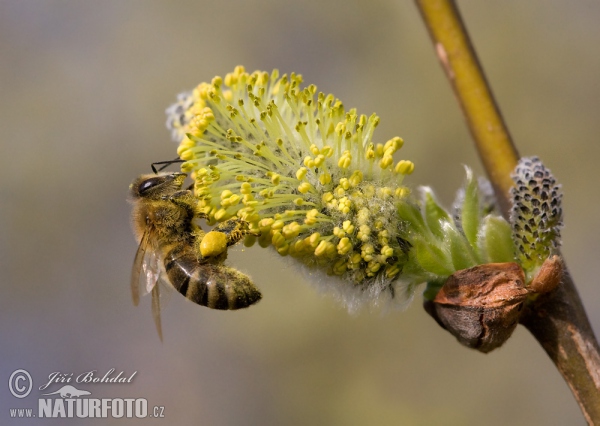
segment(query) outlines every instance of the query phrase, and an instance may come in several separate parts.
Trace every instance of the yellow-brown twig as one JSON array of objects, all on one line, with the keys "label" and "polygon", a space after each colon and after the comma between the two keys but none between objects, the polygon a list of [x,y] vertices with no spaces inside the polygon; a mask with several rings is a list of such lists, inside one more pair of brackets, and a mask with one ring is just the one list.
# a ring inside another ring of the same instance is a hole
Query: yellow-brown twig
[{"label": "yellow-brown twig", "polygon": [[[493,185],[503,213],[507,218],[510,207],[508,192],[513,183],[510,175],[518,160],[518,154],[492,95],[454,1],[450,0],[415,0],[432,38],[438,56],[456,94],[483,163]],[[548,354],[571,389],[588,423],[600,425],[600,349],[574,284],[569,274],[565,272],[560,286],[554,291],[540,297],[531,304],[521,319],[521,323],[526,326]]]}]

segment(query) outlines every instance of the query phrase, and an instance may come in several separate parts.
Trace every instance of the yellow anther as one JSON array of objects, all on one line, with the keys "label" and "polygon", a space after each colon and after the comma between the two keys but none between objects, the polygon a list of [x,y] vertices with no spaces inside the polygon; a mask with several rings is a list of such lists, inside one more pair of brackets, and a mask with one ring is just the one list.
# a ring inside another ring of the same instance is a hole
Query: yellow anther
[{"label": "yellow anther", "polygon": [[240,189],[240,193],[243,194],[251,194],[252,190],[252,186],[247,182],[245,182],[241,184]]},{"label": "yellow anther", "polygon": [[241,199],[240,195],[234,194],[233,195],[229,197],[229,203],[232,207],[233,206],[237,204],[238,204]]},{"label": "yellow anther", "polygon": [[399,265],[395,264],[396,265],[388,265],[385,270],[385,274],[387,278],[391,278],[397,275],[401,272],[401,268]]},{"label": "yellow anther", "polygon": [[271,188],[265,188],[259,192],[259,195],[264,198],[272,198],[274,194]]},{"label": "yellow anther", "polygon": [[219,210],[215,212],[214,217],[217,221],[221,221],[226,219],[227,217],[227,211],[224,209],[219,209]]},{"label": "yellow anther", "polygon": [[314,160],[314,166],[316,167],[320,167],[324,162],[325,158],[324,156],[320,154],[319,156],[318,154]]},{"label": "yellow anther", "polygon": [[315,162],[313,158],[309,156],[306,156],[304,159],[303,164],[308,168],[314,168],[315,166]]},{"label": "yellow anther", "polygon": [[[183,162],[181,166],[181,171],[184,173],[191,173],[193,170],[194,164],[191,162]],[[192,174],[192,179],[195,179],[195,177],[193,173]]]},{"label": "yellow anther", "polygon": [[384,246],[388,244],[389,240],[389,233],[386,229],[382,230],[378,233],[378,240],[380,244],[384,245]]},{"label": "yellow anther", "polygon": [[344,231],[348,234],[353,234],[355,227],[350,220],[346,220],[345,222],[344,220],[342,227]]},{"label": "yellow anther", "polygon": [[345,214],[348,214],[351,208],[351,201],[346,198],[348,197],[343,197],[339,200],[338,209],[338,210]]},{"label": "yellow anther", "polygon": [[293,202],[295,205],[300,206],[304,204],[304,199],[300,198],[295,198],[293,201]]},{"label": "yellow anther", "polygon": [[319,154],[319,150],[317,146],[314,144],[312,144],[309,149],[311,153],[315,156],[317,156]]},{"label": "yellow anther", "polygon": [[394,169],[395,172],[400,174],[407,175],[411,174],[414,170],[414,165],[411,161],[407,160],[400,160],[396,165]]},{"label": "yellow anther", "polygon": [[410,194],[410,190],[408,188],[404,187],[400,187],[395,190],[395,196],[400,198],[404,198],[408,196]]},{"label": "yellow anther", "polygon": [[335,275],[341,275],[345,273],[347,269],[347,261],[344,259],[339,259],[334,265],[332,270]]},{"label": "yellow anther", "polygon": [[352,245],[348,237],[343,237],[339,242],[337,246],[337,250],[338,254],[343,255],[348,254],[352,249]]},{"label": "yellow anther", "polygon": [[368,225],[364,224],[359,227],[359,230],[357,235],[358,239],[359,239],[364,242],[368,241],[371,231],[370,227]]},{"label": "yellow anther", "polygon": [[260,217],[258,213],[254,212],[248,212],[242,219],[246,220],[247,222],[254,223],[258,223],[258,222],[260,219]]},{"label": "yellow anther", "polygon": [[377,189],[378,194],[381,198],[385,199],[391,196],[392,194],[393,193],[391,188],[387,187],[382,187]]},{"label": "yellow anther", "polygon": [[182,141],[179,145],[177,149],[178,156],[179,154],[180,156],[183,152],[188,150],[194,147],[196,145],[193,141],[186,137]]},{"label": "yellow anther", "polygon": [[315,209],[313,209],[309,211],[306,214],[305,224],[310,225],[308,226],[313,225],[317,222],[316,218],[318,214],[318,211]]},{"label": "yellow anther", "polygon": [[320,241],[314,252],[315,256],[321,256],[326,254],[328,244],[332,244],[325,241]]},{"label": "yellow anther", "polygon": [[363,179],[363,175],[361,171],[357,170],[355,171],[354,171],[349,179],[349,182],[352,187],[359,185],[362,181]]},{"label": "yellow anther", "polygon": [[305,194],[311,190],[312,186],[311,184],[307,182],[303,182],[297,188],[300,193]]},{"label": "yellow anther", "polygon": [[360,225],[364,224],[368,221],[370,217],[370,213],[369,209],[365,208],[363,208],[359,210],[357,214],[357,220]]},{"label": "yellow anther", "polygon": [[308,243],[311,247],[316,248],[319,243],[321,235],[317,232],[315,232],[308,237]]},{"label": "yellow anther", "polygon": [[293,251],[298,254],[301,254],[305,252],[306,250],[306,241],[304,240],[298,240],[300,241],[296,241],[293,246]]},{"label": "yellow anther", "polygon": [[319,180],[322,185],[325,185],[331,182],[332,178],[330,174],[328,173],[323,173],[319,176]]},{"label": "yellow anther", "polygon": [[282,235],[287,239],[292,239],[298,236],[300,232],[302,229],[300,225],[296,222],[295,221],[285,225],[282,229]]},{"label": "yellow anther", "polygon": [[335,196],[339,198],[345,196],[345,189],[340,186],[339,186],[335,188],[334,192]]},{"label": "yellow anther", "polygon": [[290,248],[289,244],[284,244],[284,245],[277,247],[276,248],[277,252],[282,256],[284,256],[288,255]]},{"label": "yellow anther", "polygon": [[338,161],[338,167],[344,169],[348,168],[350,166],[352,158],[350,151],[346,150],[342,155]]},{"label": "yellow anther", "polygon": [[271,182],[275,185],[279,185],[281,176],[280,175],[275,173],[271,177]]},{"label": "yellow anther", "polygon": [[190,160],[194,158],[194,154],[192,150],[190,149],[186,150],[183,150],[179,155],[179,157],[183,160]]},{"label": "yellow anther", "polygon": [[396,145],[396,149],[398,149],[402,148],[403,144],[404,144],[404,140],[400,137],[397,136],[392,139]]},{"label": "yellow anther", "polygon": [[286,240],[284,236],[282,235],[280,231],[274,231],[272,237],[272,243],[276,248],[279,247],[286,245]]},{"label": "yellow anther", "polygon": [[331,192],[327,192],[322,195],[322,202],[325,203],[329,203],[334,197],[332,193]]},{"label": "yellow anther", "polygon": [[374,249],[373,245],[369,243],[368,243],[361,245],[361,252],[364,254],[373,254],[375,250]]},{"label": "yellow anther", "polygon": [[321,149],[321,153],[326,157],[328,157],[328,158],[332,156],[334,152],[333,148],[330,146],[326,145]]},{"label": "yellow anther", "polygon": [[308,170],[304,167],[300,167],[296,172],[296,177],[298,180],[302,180],[304,179],[306,175]]},{"label": "yellow anther", "polygon": [[361,254],[357,253],[355,253],[350,257],[349,262],[350,264],[354,266],[358,266],[362,260]]},{"label": "yellow anther", "polygon": [[281,230],[285,224],[286,223],[282,220],[277,220],[272,223],[271,228],[273,230]]},{"label": "yellow anther", "polygon": [[379,143],[378,143],[375,148],[375,155],[378,157],[382,157],[384,153],[384,148],[383,144]]},{"label": "yellow anther", "polygon": [[330,202],[326,204],[328,208],[332,209],[336,208],[338,204],[338,200],[334,198]]},{"label": "yellow anther", "polygon": [[341,178],[339,182],[339,187],[343,188],[344,190],[348,190],[350,187],[350,183],[347,178]]},{"label": "yellow anther", "polygon": [[367,268],[368,273],[374,274],[375,273],[381,268],[382,264],[374,260],[370,261],[369,262]]},{"label": "yellow anther", "polygon": [[381,248],[381,254],[387,258],[392,256],[394,252],[392,248],[386,245]]},{"label": "yellow anther", "polygon": [[200,252],[203,257],[217,256],[225,252],[227,247],[227,237],[224,233],[216,231],[209,231],[200,242]]},{"label": "yellow anther", "polygon": [[336,226],[333,230],[333,235],[339,238],[341,238],[345,236],[345,232],[340,228]]},{"label": "yellow anther", "polygon": [[383,169],[385,169],[393,164],[393,157],[390,155],[385,155],[380,161],[379,166]]}]

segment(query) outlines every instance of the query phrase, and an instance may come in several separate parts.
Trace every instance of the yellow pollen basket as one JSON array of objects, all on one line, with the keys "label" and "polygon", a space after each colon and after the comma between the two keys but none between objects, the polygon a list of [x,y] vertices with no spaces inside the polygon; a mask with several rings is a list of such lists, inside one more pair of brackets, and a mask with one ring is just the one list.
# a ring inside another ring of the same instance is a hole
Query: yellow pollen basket
[{"label": "yellow pollen basket", "polygon": [[210,231],[205,235],[200,244],[200,252],[203,257],[212,257],[220,255],[226,251],[227,247],[227,238],[225,234],[221,232],[215,231]]}]

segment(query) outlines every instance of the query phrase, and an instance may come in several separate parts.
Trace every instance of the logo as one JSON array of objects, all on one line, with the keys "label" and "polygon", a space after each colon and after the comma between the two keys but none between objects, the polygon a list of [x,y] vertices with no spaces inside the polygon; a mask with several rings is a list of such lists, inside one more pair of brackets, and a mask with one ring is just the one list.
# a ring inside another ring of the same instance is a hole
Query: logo
[{"label": "logo", "polygon": [[83,395],[90,395],[91,393],[87,391],[83,390],[79,390],[74,387],[70,385],[66,385],[54,392],[43,394],[44,395],[50,395],[59,394],[63,398],[68,398],[79,397]]},{"label": "logo", "polygon": [[[164,418],[164,407],[156,405],[149,408],[148,401],[144,398],[98,398],[92,397],[92,386],[104,384],[131,384],[138,371],[128,374],[122,371],[115,374],[116,370],[112,368],[103,374],[99,374],[97,370],[86,371],[78,374],[73,373],[57,372],[50,373],[38,388],[37,410],[31,406],[24,408],[9,408],[9,414],[11,418],[143,418]],[[15,398],[22,399],[30,395],[33,388],[33,380],[29,372],[23,369],[18,369],[11,374],[8,383],[9,390]],[[50,391],[55,384],[62,384],[60,388]],[[80,388],[78,384],[83,384],[86,389]]]},{"label": "logo", "polygon": [[[8,383],[11,394],[17,398],[23,398],[27,396],[31,391],[32,387],[32,379],[29,373],[26,370],[20,369],[13,372],[10,377]],[[27,384],[22,386],[21,382],[25,382]]]}]

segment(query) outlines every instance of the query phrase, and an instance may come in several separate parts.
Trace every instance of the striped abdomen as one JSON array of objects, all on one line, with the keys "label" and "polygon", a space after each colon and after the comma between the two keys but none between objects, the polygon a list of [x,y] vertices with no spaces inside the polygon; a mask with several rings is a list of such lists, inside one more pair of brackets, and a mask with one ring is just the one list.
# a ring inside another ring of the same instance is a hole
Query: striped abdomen
[{"label": "striped abdomen", "polygon": [[230,310],[245,308],[257,302],[262,297],[260,292],[252,282],[248,276],[232,268],[227,267],[221,264],[205,263],[199,261],[191,248],[185,244],[181,244],[166,250],[164,257],[164,264],[166,272],[171,284],[188,299],[196,303],[213,309]]}]

